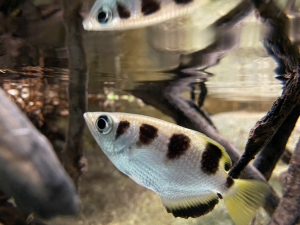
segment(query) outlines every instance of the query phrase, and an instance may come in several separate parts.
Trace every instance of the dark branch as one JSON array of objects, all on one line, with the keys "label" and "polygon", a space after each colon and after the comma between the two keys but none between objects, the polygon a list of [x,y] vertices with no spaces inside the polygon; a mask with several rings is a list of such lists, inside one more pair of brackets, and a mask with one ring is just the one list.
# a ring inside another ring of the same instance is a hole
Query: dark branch
[{"label": "dark branch", "polygon": [[[273,162],[271,163],[269,168],[264,169],[268,177],[272,171],[271,171],[283,152],[285,146],[285,142],[280,143],[282,149],[275,151],[268,147],[275,144],[277,140],[276,140],[283,132],[290,133],[299,114],[298,106],[299,108],[300,100],[299,60],[299,54],[297,46],[291,43],[287,34],[287,28],[288,20],[284,13],[271,1],[263,2],[265,1],[253,1],[258,11],[260,16],[267,27],[268,31],[265,38],[265,46],[270,54],[273,56],[279,65],[280,71],[284,71],[285,86],[282,95],[276,100],[271,109],[266,116],[259,121],[251,131],[244,153],[239,161],[230,172],[231,176],[238,177],[240,173],[245,167],[255,156],[260,150],[265,149],[261,154],[260,161],[269,155],[273,155]],[[286,122],[291,122],[290,126],[282,125]],[[260,164],[258,161],[256,165]]]},{"label": "dark branch", "polygon": [[87,84],[87,68],[85,58],[85,54],[82,41],[82,20],[79,14],[81,6],[81,0],[63,0],[65,25],[67,33],[66,44],[68,49],[69,59],[70,78],[69,85],[69,116],[67,138],[63,156],[63,160],[65,167],[76,184],[78,184],[78,180],[81,174],[82,169],[83,141],[82,139],[85,125],[82,114],[86,112],[87,104],[87,96],[86,92]]},{"label": "dark branch", "polygon": [[284,194],[272,218],[270,225],[292,225],[299,224],[300,220],[300,213],[299,215],[300,207],[300,140],[299,140],[291,160],[286,179]]},{"label": "dark branch", "polygon": [[274,136],[268,144],[263,148],[261,152],[258,156],[254,163],[254,166],[264,175],[267,180],[271,177],[272,173],[272,172],[280,158],[285,150],[286,144],[294,128],[299,117],[300,110],[300,106],[294,108],[294,109],[278,129]]}]

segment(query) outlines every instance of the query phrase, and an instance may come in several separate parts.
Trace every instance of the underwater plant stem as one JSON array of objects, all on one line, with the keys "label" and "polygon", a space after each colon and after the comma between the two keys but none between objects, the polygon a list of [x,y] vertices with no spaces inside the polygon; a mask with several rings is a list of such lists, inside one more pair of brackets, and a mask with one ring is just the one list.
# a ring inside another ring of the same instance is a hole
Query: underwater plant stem
[{"label": "underwater plant stem", "polygon": [[[261,163],[263,158],[267,158],[272,155],[274,165],[279,160],[279,156],[283,153],[282,149],[275,152],[274,149],[268,148],[268,144],[272,145],[272,138],[275,142],[276,134],[280,135],[280,128],[284,129],[283,124],[286,121],[293,122],[288,117],[290,116],[295,117],[299,116],[299,110],[297,114],[296,107],[299,107],[300,99],[299,56],[298,47],[289,40],[287,31],[288,24],[288,20],[285,14],[277,7],[273,1],[263,1],[253,0],[253,3],[267,29],[267,32],[264,39],[264,44],[268,52],[276,61],[279,65],[280,70],[284,74],[281,74],[282,78],[286,80],[282,94],[274,103],[267,115],[257,122],[254,128],[251,130],[248,141],[246,145],[245,151],[238,163],[234,166],[230,172],[231,177],[238,177],[241,172],[255,156],[260,150],[267,149],[261,152],[260,159]],[[271,169],[275,166],[270,166],[267,174],[271,174]],[[282,144],[281,148],[285,148],[284,144]],[[292,124],[289,129],[293,128]]]},{"label": "underwater plant stem", "polygon": [[63,153],[63,161],[66,169],[74,181],[78,186],[78,181],[82,171],[82,166],[81,162],[83,153],[83,134],[85,125],[83,117],[83,113],[86,112],[87,106],[87,95],[86,91],[87,85],[87,68],[84,49],[82,41],[82,20],[79,13],[81,8],[81,0],[62,0],[64,11],[64,18],[66,30],[66,42],[68,53],[70,75],[69,88],[69,117],[66,144]]},{"label": "underwater plant stem", "polygon": [[273,171],[278,161],[284,152],[285,150],[286,144],[294,128],[299,117],[300,109],[300,105],[294,108],[294,109],[278,129],[277,131],[271,140],[261,151],[254,163],[254,166],[264,175],[267,180],[271,177]]},{"label": "underwater plant stem", "polygon": [[299,215],[300,209],[300,138],[295,150],[292,156],[285,181],[285,187],[284,194],[276,210],[273,215],[270,225],[294,225],[299,224],[300,220],[300,213]]}]

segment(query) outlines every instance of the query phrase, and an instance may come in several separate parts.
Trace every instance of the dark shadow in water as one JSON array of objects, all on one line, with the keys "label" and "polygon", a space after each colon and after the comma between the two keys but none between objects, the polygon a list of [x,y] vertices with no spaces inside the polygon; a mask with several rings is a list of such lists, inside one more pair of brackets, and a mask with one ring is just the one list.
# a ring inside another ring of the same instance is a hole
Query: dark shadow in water
[{"label": "dark shadow in water", "polygon": [[216,34],[215,40],[206,48],[187,55],[181,55],[181,65],[175,70],[193,74],[195,70],[204,70],[219,63],[220,60],[231,50],[235,47],[239,40],[239,35],[236,31],[236,26],[248,15],[252,12],[252,4],[250,0],[244,0],[228,13],[216,21],[211,27]]},{"label": "dark shadow in water", "polygon": [[[156,81],[151,83],[147,82],[143,83],[130,92],[136,96],[142,99],[146,103],[151,105],[173,118],[178,124],[184,125],[187,127],[192,127],[192,124],[187,117],[182,116],[184,113],[182,107],[184,104],[185,108],[192,108],[203,116],[205,122],[214,127],[213,123],[205,111],[204,112],[201,108],[205,100],[206,95],[207,91],[204,81],[206,81],[208,74],[201,73],[203,75],[187,76],[182,74],[176,79],[172,81],[168,80]],[[191,97],[192,100],[186,100],[182,98],[181,94],[187,91],[190,91]],[[199,96],[196,96],[195,89],[197,86],[200,88],[200,92]],[[179,101],[182,100],[183,105],[173,104],[175,102]]]},{"label": "dark shadow in water", "polygon": [[55,4],[56,0],[53,0],[53,3],[39,7],[35,6],[31,0],[25,0],[19,1],[14,0],[10,1],[0,1],[0,68],[8,68],[19,67],[25,65],[38,66],[43,66],[49,62],[49,60],[59,59],[52,63],[51,66],[57,66],[62,65],[66,66],[66,61],[63,62],[61,55],[64,52],[60,50],[64,48],[64,37],[65,33],[63,25],[62,11],[59,4]]}]

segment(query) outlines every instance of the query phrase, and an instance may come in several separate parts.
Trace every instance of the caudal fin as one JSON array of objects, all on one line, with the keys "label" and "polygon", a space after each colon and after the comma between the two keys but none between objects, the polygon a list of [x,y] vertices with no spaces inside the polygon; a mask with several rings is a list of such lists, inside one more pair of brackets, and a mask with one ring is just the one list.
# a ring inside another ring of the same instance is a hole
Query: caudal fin
[{"label": "caudal fin", "polygon": [[267,196],[270,192],[268,185],[262,182],[250,180],[243,180],[237,179],[224,197],[224,201],[227,209],[231,217],[236,225],[248,225],[254,217],[256,212],[259,207],[263,205]]}]

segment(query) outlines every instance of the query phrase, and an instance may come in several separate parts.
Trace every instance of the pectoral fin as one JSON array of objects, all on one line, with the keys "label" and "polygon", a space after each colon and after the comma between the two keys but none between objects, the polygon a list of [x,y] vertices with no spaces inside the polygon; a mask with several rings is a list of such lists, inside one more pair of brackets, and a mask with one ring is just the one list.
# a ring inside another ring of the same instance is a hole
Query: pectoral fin
[{"label": "pectoral fin", "polygon": [[162,198],[163,203],[169,213],[171,213],[176,217],[188,218],[191,217],[195,218],[206,214],[213,210],[215,206],[219,201],[219,198],[217,194],[213,193],[208,193],[208,194],[200,196],[186,198],[178,199],[170,199]]}]

